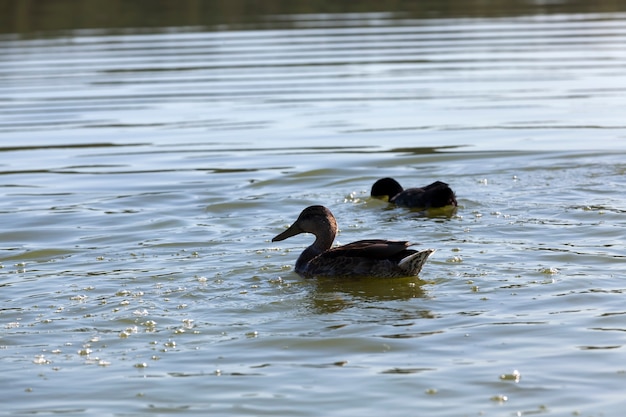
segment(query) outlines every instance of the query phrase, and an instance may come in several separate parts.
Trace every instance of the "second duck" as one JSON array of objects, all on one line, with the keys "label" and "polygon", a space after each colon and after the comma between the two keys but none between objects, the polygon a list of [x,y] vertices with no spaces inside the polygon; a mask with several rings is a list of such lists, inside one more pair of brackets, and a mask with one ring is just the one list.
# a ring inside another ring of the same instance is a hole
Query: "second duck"
[{"label": "second duck", "polygon": [[457,207],[456,195],[446,183],[439,181],[433,182],[432,184],[419,188],[412,188],[404,189],[397,181],[392,178],[382,178],[375,182],[370,193],[372,197],[385,199],[391,203],[400,206],[412,208],[427,209],[444,207],[448,206]]}]

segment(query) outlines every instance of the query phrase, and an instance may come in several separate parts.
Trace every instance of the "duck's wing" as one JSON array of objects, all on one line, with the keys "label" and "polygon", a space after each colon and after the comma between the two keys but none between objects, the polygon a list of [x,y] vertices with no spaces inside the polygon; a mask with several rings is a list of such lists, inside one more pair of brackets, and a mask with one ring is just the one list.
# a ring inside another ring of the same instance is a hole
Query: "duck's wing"
[{"label": "duck's wing", "polygon": [[341,246],[333,248],[320,255],[326,258],[347,257],[357,257],[373,259],[382,259],[399,260],[417,251],[407,248],[412,244],[407,241],[394,241],[379,239],[372,239],[370,240],[362,240],[354,242]]},{"label": "duck's wing", "polygon": [[437,188],[429,190],[429,192],[422,188],[410,188],[403,191],[390,199],[390,202],[400,206],[411,207],[419,207],[428,208],[428,196]]}]

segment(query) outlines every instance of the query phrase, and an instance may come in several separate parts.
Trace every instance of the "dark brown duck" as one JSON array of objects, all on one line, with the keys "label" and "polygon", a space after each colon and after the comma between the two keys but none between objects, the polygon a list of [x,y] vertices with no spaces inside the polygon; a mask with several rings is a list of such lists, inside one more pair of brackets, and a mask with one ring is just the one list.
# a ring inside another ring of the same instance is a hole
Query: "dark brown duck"
[{"label": "dark brown duck", "polygon": [[331,248],[337,232],[337,223],[331,211],[324,206],[316,205],[308,207],[302,211],[298,218],[289,228],[272,239],[273,242],[283,240],[301,233],[311,233],[315,235],[315,242],[304,250],[296,261],[295,272],[305,277],[381,277],[385,278],[414,276],[418,275],[429,256],[435,251],[431,249],[421,250],[409,249],[410,243],[406,241],[395,241],[379,239],[361,240],[341,246]]},{"label": "dark brown duck", "polygon": [[372,197],[386,199],[391,203],[400,206],[425,209],[452,206],[457,207],[456,195],[446,183],[438,181],[424,187],[418,188],[409,188],[405,190],[397,181],[392,178],[382,178],[375,182],[370,193]]}]

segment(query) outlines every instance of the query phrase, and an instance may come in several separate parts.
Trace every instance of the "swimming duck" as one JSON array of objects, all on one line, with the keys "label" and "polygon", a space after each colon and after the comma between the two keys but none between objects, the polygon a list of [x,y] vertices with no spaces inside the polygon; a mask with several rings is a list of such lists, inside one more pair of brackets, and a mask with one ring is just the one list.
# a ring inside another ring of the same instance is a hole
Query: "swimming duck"
[{"label": "swimming duck", "polygon": [[272,239],[272,242],[283,240],[301,233],[311,233],[315,235],[315,242],[304,250],[297,260],[295,266],[295,272],[305,277],[381,277],[386,278],[416,276],[421,270],[427,259],[435,250],[429,249],[419,251],[407,248],[412,245],[406,241],[394,241],[378,239],[362,240],[333,248],[331,248],[338,229],[335,218],[329,209],[319,204],[305,208],[298,218],[289,228]]},{"label": "swimming duck", "polygon": [[404,190],[400,184],[392,178],[382,178],[375,182],[370,193],[372,197],[381,198],[387,198],[389,202],[401,206],[412,208],[420,208],[425,209],[449,206],[457,206],[455,194],[445,182],[438,181],[421,188],[411,188]]}]

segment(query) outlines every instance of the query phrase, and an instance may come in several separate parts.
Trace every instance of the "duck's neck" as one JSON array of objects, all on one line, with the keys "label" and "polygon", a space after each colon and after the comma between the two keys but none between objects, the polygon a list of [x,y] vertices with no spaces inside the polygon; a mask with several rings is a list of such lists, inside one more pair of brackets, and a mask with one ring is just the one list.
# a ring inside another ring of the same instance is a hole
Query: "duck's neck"
[{"label": "duck's neck", "polygon": [[333,242],[335,237],[335,232],[329,225],[328,229],[320,230],[315,234],[316,238],[313,244],[306,248],[297,259],[295,267],[295,271],[298,273],[304,272],[309,262],[314,258],[331,248]]}]

